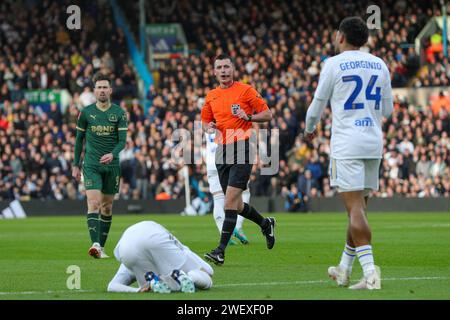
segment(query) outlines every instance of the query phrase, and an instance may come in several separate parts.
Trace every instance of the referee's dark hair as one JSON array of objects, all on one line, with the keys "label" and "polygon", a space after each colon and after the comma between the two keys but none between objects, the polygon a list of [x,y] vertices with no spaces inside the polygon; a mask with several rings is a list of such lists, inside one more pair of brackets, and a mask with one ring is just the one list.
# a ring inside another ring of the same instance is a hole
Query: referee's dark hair
[{"label": "referee's dark hair", "polygon": [[344,34],[346,40],[349,44],[354,46],[359,47],[363,46],[368,40],[369,32],[366,24],[362,18],[357,16],[349,17],[342,20],[339,27],[339,31]]},{"label": "referee's dark hair", "polygon": [[110,87],[111,85],[111,80],[109,76],[99,71],[93,76],[92,81],[94,88],[95,86],[97,81],[108,81]]},{"label": "referee's dark hair", "polygon": [[232,57],[226,54],[223,53],[218,55],[214,58],[213,64],[215,64],[216,60],[222,60],[229,59],[234,67],[234,61]]}]

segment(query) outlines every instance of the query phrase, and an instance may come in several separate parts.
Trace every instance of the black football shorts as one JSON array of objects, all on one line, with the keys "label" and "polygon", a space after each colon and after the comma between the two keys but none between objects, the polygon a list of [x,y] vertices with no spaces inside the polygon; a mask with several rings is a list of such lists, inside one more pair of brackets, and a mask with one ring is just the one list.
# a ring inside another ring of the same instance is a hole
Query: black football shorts
[{"label": "black football shorts", "polygon": [[224,145],[219,144],[216,150],[216,166],[221,186],[225,195],[228,186],[239,188],[243,190],[247,189],[247,185],[251,174],[253,164],[250,160],[249,140],[238,141],[232,144]]}]

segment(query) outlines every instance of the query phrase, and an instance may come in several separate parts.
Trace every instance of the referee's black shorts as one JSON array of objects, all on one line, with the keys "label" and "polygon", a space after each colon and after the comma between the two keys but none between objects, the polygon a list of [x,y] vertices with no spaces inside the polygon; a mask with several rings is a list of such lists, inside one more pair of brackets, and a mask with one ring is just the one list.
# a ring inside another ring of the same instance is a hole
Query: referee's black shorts
[{"label": "referee's black shorts", "polygon": [[249,139],[245,140],[242,140],[226,145],[219,144],[216,150],[215,158],[216,166],[221,186],[225,195],[228,186],[239,188],[245,191],[252,171],[253,162],[250,157],[250,150]]}]

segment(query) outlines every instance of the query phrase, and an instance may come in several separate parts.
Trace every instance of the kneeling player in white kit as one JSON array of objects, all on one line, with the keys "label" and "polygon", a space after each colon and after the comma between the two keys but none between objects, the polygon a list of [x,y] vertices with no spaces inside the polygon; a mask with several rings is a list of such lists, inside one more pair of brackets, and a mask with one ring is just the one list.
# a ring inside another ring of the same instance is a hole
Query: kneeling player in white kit
[{"label": "kneeling player in white kit", "polygon": [[307,112],[305,133],[308,140],[314,139],[315,128],[329,99],[332,110],[331,163],[330,167],[331,185],[337,188],[344,201],[349,217],[349,224],[347,232],[347,240],[339,266],[328,268],[328,275],[341,286],[348,286],[354,260],[357,255],[365,276],[360,282],[350,287],[350,289],[381,289],[380,269],[374,263],[371,242],[371,231],[366,216],[366,207],[370,190],[379,190],[379,170],[383,147],[382,117],[391,115],[393,108],[391,83],[389,70],[383,60],[373,55],[359,50],[368,41],[368,30],[364,21],[358,17],[350,17],[342,20],[337,33],[335,48],[339,54],[327,59],[321,72],[318,86],[312,103]]},{"label": "kneeling player in white kit", "polygon": [[[221,233],[223,224],[225,217],[225,213],[224,209],[225,203],[225,196],[222,189],[219,178],[215,162],[215,154],[217,146],[215,142],[215,133],[206,133],[206,159],[208,183],[210,192],[213,196],[214,201],[213,214],[219,233]],[[242,244],[248,244],[249,242],[242,228],[244,217],[238,215],[235,228],[233,234]],[[242,192],[242,198],[243,202],[249,204],[250,198],[250,192],[248,188]],[[230,239],[229,244],[233,245],[237,243],[232,239]]]},{"label": "kneeling player in white kit", "polygon": [[[116,274],[108,285],[107,292],[145,292],[150,291],[162,293],[170,293],[171,291],[194,292],[195,288],[204,289],[209,289],[212,285],[213,268],[194,253],[161,225],[152,221],[144,221],[133,225],[126,229],[115,248],[114,255],[121,264]],[[139,288],[128,286],[137,280]]]}]

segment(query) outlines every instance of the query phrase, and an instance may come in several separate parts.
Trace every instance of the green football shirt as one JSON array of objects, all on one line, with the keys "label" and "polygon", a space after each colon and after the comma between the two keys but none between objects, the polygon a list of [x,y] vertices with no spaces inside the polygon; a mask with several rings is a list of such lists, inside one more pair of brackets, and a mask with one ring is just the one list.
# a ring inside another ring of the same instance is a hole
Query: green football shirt
[{"label": "green football shirt", "polygon": [[127,114],[120,106],[113,104],[104,112],[96,106],[96,103],[83,108],[79,115],[77,123],[77,130],[85,133],[86,142],[84,162],[84,166],[97,166],[104,165],[99,162],[102,156],[112,152],[114,156],[113,161],[106,166],[119,166],[119,160],[118,153],[122,150],[123,146],[118,151],[119,140],[119,136],[126,136],[126,132],[128,125]]}]

